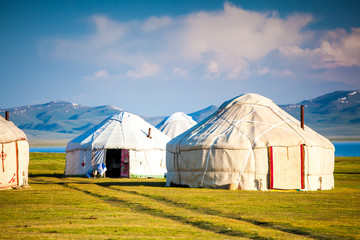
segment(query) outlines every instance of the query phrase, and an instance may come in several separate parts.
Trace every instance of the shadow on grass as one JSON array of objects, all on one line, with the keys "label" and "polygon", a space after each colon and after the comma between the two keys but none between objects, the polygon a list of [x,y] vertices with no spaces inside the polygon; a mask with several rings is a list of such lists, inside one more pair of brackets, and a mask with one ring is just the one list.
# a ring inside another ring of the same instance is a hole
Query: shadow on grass
[{"label": "shadow on grass", "polygon": [[254,232],[247,232],[243,231],[233,230],[225,226],[219,225],[213,222],[206,220],[199,220],[195,218],[191,217],[183,216],[175,214],[170,212],[166,212],[162,209],[142,204],[143,203],[134,202],[117,198],[113,196],[109,196],[105,194],[101,194],[95,193],[90,190],[86,190],[80,189],[74,186],[70,186],[66,185],[66,187],[79,191],[97,198],[102,200],[112,205],[117,206],[124,206],[134,211],[142,214],[146,214],[157,217],[168,219],[179,222],[183,224],[190,225],[197,228],[216,233],[229,236],[241,237],[249,239],[259,239],[257,240],[274,239],[260,236]]},{"label": "shadow on grass", "polygon": [[118,186],[139,186],[156,187],[165,187],[165,182],[142,181],[140,182],[135,181],[133,182],[98,182],[93,184],[96,184],[103,187]]},{"label": "shadow on grass", "polygon": [[[80,184],[96,184],[103,187],[119,186],[126,187],[136,187],[140,186],[151,187],[165,187],[165,182],[156,180],[156,178],[152,179],[153,178],[147,178],[141,179],[137,178],[131,179],[133,178],[87,178],[81,175],[82,176],[68,176],[61,173],[30,173],[28,177],[32,180],[36,180],[34,179],[43,177],[48,178],[55,178],[63,180],[67,179],[68,180],[75,179]],[[85,181],[79,181],[79,177],[81,179],[87,180]]]},{"label": "shadow on grass", "polygon": [[334,174],[345,174],[358,175],[360,174],[360,172],[336,172],[335,170]]},{"label": "shadow on grass", "polygon": [[[200,213],[221,217],[227,218],[250,223],[260,227],[263,227],[281,231],[287,233],[294,234],[300,236],[309,237],[314,239],[325,240],[331,240],[340,238],[345,239],[345,238],[337,236],[322,235],[314,232],[312,230],[304,228],[296,227],[289,224],[268,222],[252,219],[244,218],[238,215],[229,213],[227,214],[217,210],[206,207],[201,207],[193,204],[177,202],[170,199],[166,197],[159,196],[155,196],[135,191],[129,191],[121,189],[113,189],[118,191],[141,196],[158,201],[171,206],[171,205]],[[235,236],[249,237],[243,235],[237,232]],[[232,231],[232,233],[225,233],[225,234],[234,236]],[[260,239],[259,237],[255,239]],[[252,239],[254,237],[250,237]],[[199,227],[202,228],[206,227]]]},{"label": "shadow on grass", "polygon": [[[135,181],[131,181],[131,177],[130,179],[126,178],[87,178],[82,175],[76,176],[69,176],[59,173],[41,173],[37,174],[29,173],[29,178],[36,178],[40,177],[57,178],[62,180],[66,179],[70,180],[76,178],[77,182],[79,178],[89,181],[82,181],[78,183],[81,184],[96,184],[103,187],[120,186],[122,186],[127,187],[125,186],[134,187],[140,186],[153,187],[165,187],[165,182],[159,181],[152,181],[152,179],[147,179],[143,181],[142,181],[137,178],[133,180]],[[103,181],[101,182],[97,181],[99,180]]]},{"label": "shadow on grass", "polygon": [[50,177],[59,178],[61,179],[66,177],[68,177],[63,174],[55,174],[57,173],[53,174],[42,173],[40,174],[33,174],[29,173],[29,178],[44,177]]}]

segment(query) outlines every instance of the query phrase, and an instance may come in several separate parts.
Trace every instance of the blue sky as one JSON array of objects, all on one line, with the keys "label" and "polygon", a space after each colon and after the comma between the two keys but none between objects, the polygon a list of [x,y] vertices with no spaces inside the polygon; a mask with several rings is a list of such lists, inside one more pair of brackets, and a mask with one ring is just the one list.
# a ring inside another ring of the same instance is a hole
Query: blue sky
[{"label": "blue sky", "polygon": [[62,100],[90,106],[112,105],[143,116],[169,115],[179,111],[190,113],[211,105],[216,105],[243,93],[258,93],[271,99],[278,104],[296,103],[302,100],[313,98],[332,91],[360,89],[360,1],[311,1],[217,1],[213,0],[151,1],[146,0],[132,1],[57,1],[33,1],[1,0],[0,5],[0,81],[1,85],[0,108],[4,108],[49,102],[55,100]]}]

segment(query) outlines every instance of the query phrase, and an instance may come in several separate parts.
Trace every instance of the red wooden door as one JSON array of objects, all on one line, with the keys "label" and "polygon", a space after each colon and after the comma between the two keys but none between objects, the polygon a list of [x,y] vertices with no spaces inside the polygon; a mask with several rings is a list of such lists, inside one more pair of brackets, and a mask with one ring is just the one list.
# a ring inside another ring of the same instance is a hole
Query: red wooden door
[{"label": "red wooden door", "polygon": [[305,189],[304,172],[304,144],[299,146],[289,147],[268,147],[269,157],[269,184],[270,189]]},{"label": "red wooden door", "polygon": [[120,177],[124,177],[129,178],[130,174],[129,173],[129,150],[122,149],[121,152],[121,160],[120,173]]}]

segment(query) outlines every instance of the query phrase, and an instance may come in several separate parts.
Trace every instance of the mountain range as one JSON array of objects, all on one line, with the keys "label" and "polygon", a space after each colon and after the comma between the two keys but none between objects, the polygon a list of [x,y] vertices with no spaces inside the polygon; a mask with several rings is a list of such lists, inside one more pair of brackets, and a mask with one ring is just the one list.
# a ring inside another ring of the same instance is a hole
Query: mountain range
[{"label": "mountain range", "polygon": [[[9,111],[11,121],[26,133],[30,141],[34,139],[71,139],[96,125],[106,118],[124,110],[122,109],[107,105],[103,106],[91,107],[63,101],[53,101],[48,103],[17,107],[5,109],[0,109],[0,113],[3,117],[5,111]],[[305,124],[322,134],[329,137],[334,137],[338,136],[347,137],[353,136],[360,137],[360,90],[352,91],[337,91],[309,100],[305,100],[296,104],[281,105],[279,106],[299,120],[300,114],[300,106],[305,105]],[[211,106],[189,114],[196,122],[199,122],[217,110],[217,106],[211,105]],[[157,116],[153,117],[145,116],[141,116],[147,121],[155,126],[168,116]]]},{"label": "mountain range", "polygon": [[360,90],[354,90],[352,91],[338,91],[326,94],[310,100],[306,100],[299,103],[280,106],[286,111],[298,119],[300,114],[300,106],[304,105],[305,124],[321,134],[329,137],[344,136],[342,137],[351,136],[360,136]]}]

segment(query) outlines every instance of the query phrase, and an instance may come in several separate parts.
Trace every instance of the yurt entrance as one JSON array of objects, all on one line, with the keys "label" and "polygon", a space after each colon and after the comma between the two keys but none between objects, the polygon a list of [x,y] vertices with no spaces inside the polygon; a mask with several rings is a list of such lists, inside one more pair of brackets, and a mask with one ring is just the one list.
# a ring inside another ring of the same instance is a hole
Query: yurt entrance
[{"label": "yurt entrance", "polygon": [[123,149],[107,149],[106,152],[106,166],[107,170],[106,175],[108,177],[122,177],[129,178],[130,174],[129,173],[129,150]]},{"label": "yurt entrance", "polygon": [[269,175],[270,189],[305,189],[304,174],[304,144],[299,146],[283,147],[268,147],[269,159]]}]

